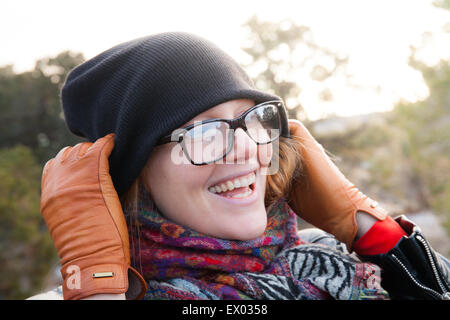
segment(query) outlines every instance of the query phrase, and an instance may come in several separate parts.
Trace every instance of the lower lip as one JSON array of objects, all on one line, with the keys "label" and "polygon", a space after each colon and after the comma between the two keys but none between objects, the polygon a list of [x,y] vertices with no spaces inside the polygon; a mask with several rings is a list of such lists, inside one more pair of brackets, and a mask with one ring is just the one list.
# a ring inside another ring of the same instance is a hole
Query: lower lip
[{"label": "lower lip", "polygon": [[231,204],[240,205],[248,205],[252,204],[257,200],[258,196],[258,194],[256,186],[256,181],[253,185],[253,187],[252,192],[247,196],[243,198],[234,198],[224,197],[217,194],[213,193],[208,190],[208,192],[217,198]]}]

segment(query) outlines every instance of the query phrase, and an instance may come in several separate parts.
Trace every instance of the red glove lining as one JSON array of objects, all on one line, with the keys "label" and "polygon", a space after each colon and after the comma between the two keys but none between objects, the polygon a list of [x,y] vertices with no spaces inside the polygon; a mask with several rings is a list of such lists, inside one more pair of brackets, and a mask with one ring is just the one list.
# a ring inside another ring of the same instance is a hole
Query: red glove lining
[{"label": "red glove lining", "polygon": [[393,248],[403,236],[407,236],[404,230],[389,215],[384,220],[375,222],[375,224],[362,236],[354,243],[353,248],[355,252],[361,255],[375,255],[387,252]]}]

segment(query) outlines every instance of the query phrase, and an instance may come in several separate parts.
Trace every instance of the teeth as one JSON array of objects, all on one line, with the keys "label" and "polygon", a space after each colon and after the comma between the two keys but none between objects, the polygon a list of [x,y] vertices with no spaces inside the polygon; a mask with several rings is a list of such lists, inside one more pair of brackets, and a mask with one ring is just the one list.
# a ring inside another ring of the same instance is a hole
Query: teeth
[{"label": "teeth", "polygon": [[247,196],[253,191],[249,189],[248,191],[243,193],[237,194],[231,197],[234,198],[242,198]]},{"label": "teeth", "polygon": [[[245,177],[238,178],[233,180],[228,180],[225,182],[215,186],[210,187],[208,191],[215,193],[219,193],[233,190],[233,189],[242,187],[246,187],[254,183],[255,183],[256,179],[255,173],[251,173]],[[242,197],[248,195],[251,190],[248,191],[248,192],[237,195],[236,197]]]}]

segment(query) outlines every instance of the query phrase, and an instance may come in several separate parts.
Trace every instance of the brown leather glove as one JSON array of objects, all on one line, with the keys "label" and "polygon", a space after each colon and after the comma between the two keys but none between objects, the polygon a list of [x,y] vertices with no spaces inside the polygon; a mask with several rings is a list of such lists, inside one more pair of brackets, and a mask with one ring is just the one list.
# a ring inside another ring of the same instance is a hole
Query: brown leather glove
[{"label": "brown leather glove", "polygon": [[302,155],[304,168],[306,175],[293,182],[292,188],[288,197],[289,205],[302,219],[323,230],[334,235],[338,239],[347,245],[348,250],[352,252],[352,246],[357,232],[356,211],[362,211],[367,213],[379,220],[384,220],[388,213],[374,201],[359,191],[357,187],[346,178],[326,154],[323,148],[313,137],[307,129],[300,121],[289,119],[290,134],[299,138],[303,145],[299,151]]},{"label": "brown leather glove", "polygon": [[[66,147],[59,151],[55,158],[48,161],[44,167],[42,177],[41,212],[46,222],[61,261],[61,272],[63,279],[63,293],[64,299],[81,299],[95,294],[106,293],[127,293],[127,298],[142,298],[147,289],[145,281],[139,273],[130,266],[129,241],[127,227],[119,198],[112,182],[109,172],[109,156],[114,146],[114,134],[110,133],[94,143],[80,143],[73,147]],[[130,296],[129,287],[129,281],[134,283],[138,282],[139,286],[134,296]]]}]

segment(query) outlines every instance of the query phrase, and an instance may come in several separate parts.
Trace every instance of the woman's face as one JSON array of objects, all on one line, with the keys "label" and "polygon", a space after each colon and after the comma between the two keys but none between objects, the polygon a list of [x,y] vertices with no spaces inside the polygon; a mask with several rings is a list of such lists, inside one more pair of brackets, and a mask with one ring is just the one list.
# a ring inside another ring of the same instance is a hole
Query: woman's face
[{"label": "woman's face", "polygon": [[[253,239],[261,235],[265,230],[267,221],[266,210],[264,203],[266,176],[262,173],[270,163],[272,152],[272,144],[258,145],[240,128],[235,131],[234,144],[233,148],[222,161],[206,165],[198,166],[191,164],[187,161],[173,161],[173,154],[181,154],[181,145],[174,142],[156,146],[139,178],[150,192],[154,201],[163,214],[172,221],[202,233],[218,238],[238,240],[246,240]],[[197,116],[182,127],[198,121],[216,118],[233,119],[254,106],[254,101],[246,99],[239,99],[226,102],[211,108]],[[213,188],[218,191],[224,187],[235,189],[224,192],[212,192]]]}]

